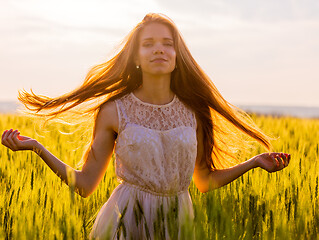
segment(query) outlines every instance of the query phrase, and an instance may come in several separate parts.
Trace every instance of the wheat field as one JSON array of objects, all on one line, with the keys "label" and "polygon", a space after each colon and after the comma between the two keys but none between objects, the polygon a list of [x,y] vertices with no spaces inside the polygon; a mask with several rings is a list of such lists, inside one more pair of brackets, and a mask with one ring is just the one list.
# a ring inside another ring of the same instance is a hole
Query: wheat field
[{"label": "wheat field", "polygon": [[[278,138],[273,141],[274,151],[290,153],[292,158],[289,166],[282,171],[270,174],[261,169],[253,169],[228,185],[205,194],[200,193],[192,182],[189,188],[194,207],[195,219],[196,239],[319,239],[319,204],[318,189],[319,167],[319,119],[301,119],[285,117],[280,118],[257,116],[252,116],[257,125],[265,132]],[[36,154],[29,152],[12,152],[1,145],[0,150],[0,239],[87,239],[92,227],[96,214],[118,184],[114,171],[114,163],[110,164],[108,170],[96,191],[88,198],[82,198],[70,190],[46,165]],[[71,126],[55,123],[49,123],[45,128],[35,119],[22,116],[1,114],[0,119],[0,132],[12,128],[20,130],[21,134],[35,138],[50,150],[57,157],[74,168],[80,160],[91,135],[87,127]],[[244,161],[265,150],[257,145],[249,154],[243,157]]]}]

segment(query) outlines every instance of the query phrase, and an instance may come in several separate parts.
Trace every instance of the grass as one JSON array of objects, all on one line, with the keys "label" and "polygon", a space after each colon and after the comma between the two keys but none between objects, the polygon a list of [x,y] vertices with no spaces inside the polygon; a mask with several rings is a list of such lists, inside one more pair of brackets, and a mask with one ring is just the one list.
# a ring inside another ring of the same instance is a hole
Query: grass
[{"label": "grass", "polygon": [[[292,159],[289,167],[279,172],[270,174],[260,169],[254,169],[231,183],[221,188],[205,194],[200,193],[192,182],[189,188],[195,210],[195,226],[197,239],[319,239],[319,231],[318,181],[319,175],[319,120],[301,119],[284,117],[280,118],[252,116],[256,123],[267,133],[280,138],[273,142],[274,151],[291,153]],[[0,145],[0,239],[87,239],[94,221],[96,214],[118,184],[114,171],[114,163],[110,164],[109,168],[98,188],[89,198],[84,199],[72,192],[45,164],[41,159],[31,152],[18,152],[14,153]],[[15,115],[0,115],[0,131],[11,128],[19,129],[23,135],[29,136],[37,139],[61,160],[74,167],[80,160],[91,133],[86,126],[82,128],[53,123],[42,129],[34,119]],[[242,158],[246,160],[263,151],[262,147],[256,147],[247,155]]]}]

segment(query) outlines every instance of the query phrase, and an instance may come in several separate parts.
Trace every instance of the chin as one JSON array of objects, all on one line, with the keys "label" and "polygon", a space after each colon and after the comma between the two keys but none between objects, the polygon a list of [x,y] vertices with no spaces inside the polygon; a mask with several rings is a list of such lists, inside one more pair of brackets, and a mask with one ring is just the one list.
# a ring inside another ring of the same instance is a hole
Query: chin
[{"label": "chin", "polygon": [[169,75],[172,73],[170,72],[155,72],[150,74],[154,75]]},{"label": "chin", "polygon": [[172,73],[174,69],[173,70],[167,69],[155,69],[157,70],[153,69],[155,70],[149,71],[150,74],[158,75],[159,74],[167,75],[165,74],[170,74]]}]

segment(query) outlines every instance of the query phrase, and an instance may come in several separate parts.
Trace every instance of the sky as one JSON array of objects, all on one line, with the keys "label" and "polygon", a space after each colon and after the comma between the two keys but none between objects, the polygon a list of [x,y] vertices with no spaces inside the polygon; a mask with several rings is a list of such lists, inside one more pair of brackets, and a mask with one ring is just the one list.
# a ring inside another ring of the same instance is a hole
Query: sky
[{"label": "sky", "polygon": [[32,90],[38,94],[54,97],[65,93],[79,86],[92,66],[106,61],[114,54],[115,48],[134,26],[149,12],[157,12],[166,14],[175,22],[182,34],[194,58],[209,76],[226,100],[235,105],[262,105],[319,106],[319,43],[319,0],[203,0],[199,1],[187,0],[112,0],[0,0],[0,101],[16,100],[19,89]]}]

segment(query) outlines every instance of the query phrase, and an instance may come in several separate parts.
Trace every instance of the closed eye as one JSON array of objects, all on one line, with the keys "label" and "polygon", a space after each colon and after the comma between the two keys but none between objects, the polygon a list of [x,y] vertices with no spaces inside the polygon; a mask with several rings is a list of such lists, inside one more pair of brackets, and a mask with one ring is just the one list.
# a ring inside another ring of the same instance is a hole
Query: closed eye
[{"label": "closed eye", "polygon": [[154,45],[151,43],[145,43],[144,42],[143,47],[150,47]]}]

